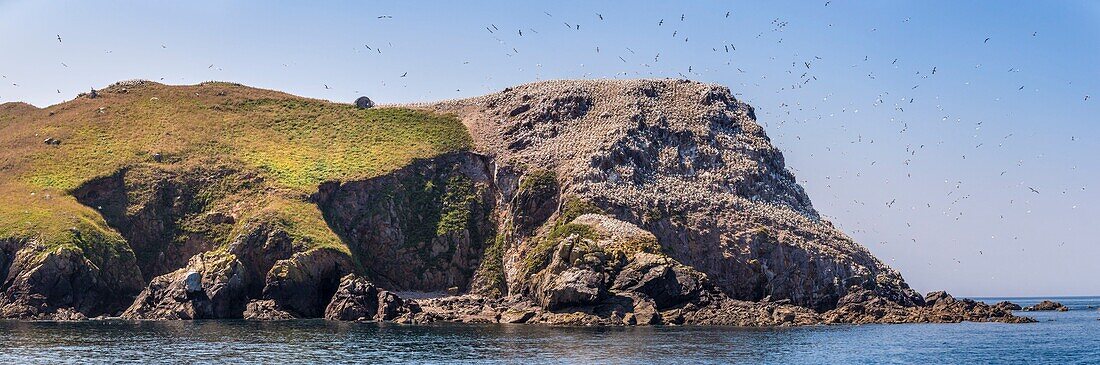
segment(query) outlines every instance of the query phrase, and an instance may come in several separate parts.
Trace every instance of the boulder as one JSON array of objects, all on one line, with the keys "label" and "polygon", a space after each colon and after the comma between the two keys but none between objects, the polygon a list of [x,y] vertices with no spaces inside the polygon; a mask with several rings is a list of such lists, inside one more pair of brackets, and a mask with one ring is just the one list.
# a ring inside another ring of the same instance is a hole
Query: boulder
[{"label": "boulder", "polygon": [[568,269],[556,276],[545,290],[543,297],[543,305],[548,309],[552,310],[569,307],[595,304],[607,293],[601,274],[591,270],[573,267]]},{"label": "boulder", "polygon": [[499,320],[500,323],[514,324],[525,323],[537,314],[534,311],[522,309],[511,308],[501,313]]},{"label": "boulder", "polygon": [[361,96],[355,100],[355,106],[359,109],[368,109],[374,107],[374,102],[369,98],[365,96]]},{"label": "boulder", "polygon": [[385,321],[390,321],[405,315],[419,313],[420,309],[416,302],[404,300],[394,293],[379,289],[369,281],[354,274],[345,275],[340,281],[340,285],[325,310],[324,317],[329,320],[354,321],[366,321],[370,320]]},{"label": "boulder", "polygon": [[641,252],[634,255],[629,264],[618,274],[612,286],[612,290],[639,293],[651,298],[657,309],[663,310],[698,297],[699,293],[702,288],[701,275],[687,267],[679,264],[666,256]]},{"label": "boulder", "polygon": [[410,312],[404,300],[394,293],[387,291],[381,291],[378,295],[378,310],[375,319],[386,321],[392,320],[403,314]]},{"label": "boulder", "polygon": [[379,301],[379,291],[372,283],[353,274],[343,277],[338,288],[331,301],[325,309],[325,319],[334,320],[373,320],[378,313]]}]

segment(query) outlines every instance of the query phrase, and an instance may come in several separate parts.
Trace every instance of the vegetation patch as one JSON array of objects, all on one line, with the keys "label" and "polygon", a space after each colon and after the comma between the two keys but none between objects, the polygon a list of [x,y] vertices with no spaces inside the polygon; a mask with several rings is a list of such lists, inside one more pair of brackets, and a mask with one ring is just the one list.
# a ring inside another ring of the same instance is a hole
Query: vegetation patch
[{"label": "vegetation patch", "polygon": [[[417,159],[470,149],[472,139],[457,117],[404,108],[358,109],[351,105],[333,103],[221,82],[189,86],[168,86],[147,82],[122,91],[121,87],[106,88],[94,99],[82,97],[43,109],[16,105],[0,108],[0,234],[0,238],[26,238],[48,248],[65,247],[81,249],[86,255],[126,255],[130,249],[121,236],[107,225],[99,212],[76,201],[70,193],[87,182],[141,164],[206,174],[196,166],[230,164],[262,178],[242,181],[233,176],[215,176],[205,180],[181,203],[186,214],[176,218],[171,240],[179,241],[195,235],[215,238],[220,245],[241,228],[241,222],[208,221],[205,212],[237,210],[252,219],[271,219],[295,237],[295,245],[305,249],[328,248],[347,253],[348,249],[328,227],[317,207],[305,198],[322,182],[367,179],[389,173]],[[462,208],[471,186],[456,182],[454,192],[444,197],[449,208],[430,234],[451,230],[470,213]],[[43,143],[48,138],[60,143]],[[142,185],[127,183],[128,188]]]},{"label": "vegetation patch", "polygon": [[524,269],[527,274],[533,274],[543,269],[550,263],[555,248],[561,240],[568,238],[572,236],[576,236],[581,239],[594,240],[598,238],[596,233],[591,227],[584,225],[567,223],[565,224],[557,225],[545,236],[538,239],[538,243],[535,246],[524,258]]}]

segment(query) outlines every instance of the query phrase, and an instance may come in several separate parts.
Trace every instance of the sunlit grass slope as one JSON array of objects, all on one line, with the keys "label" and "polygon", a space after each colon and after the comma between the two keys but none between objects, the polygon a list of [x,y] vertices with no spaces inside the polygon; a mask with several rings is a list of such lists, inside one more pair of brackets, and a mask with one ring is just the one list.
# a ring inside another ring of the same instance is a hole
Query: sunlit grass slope
[{"label": "sunlit grass slope", "polygon": [[[466,149],[472,144],[468,132],[455,117],[402,108],[357,109],[353,105],[333,103],[216,81],[192,86],[168,86],[150,82],[127,82],[99,91],[97,98],[82,97],[42,109],[20,103],[0,104],[0,239],[29,239],[52,248],[56,246],[102,251],[103,242],[120,242],[119,235],[110,229],[95,209],[79,204],[69,193],[86,182],[139,164],[186,170],[189,166],[225,163],[240,166],[263,177],[262,193],[218,192],[214,196],[257,200],[249,217],[270,217],[318,246],[340,246],[339,240],[324,223],[317,208],[305,200],[323,182],[370,178],[395,170],[414,160]],[[99,232],[98,240],[73,240],[73,231]],[[48,139],[60,140],[60,144],[43,143]]]}]

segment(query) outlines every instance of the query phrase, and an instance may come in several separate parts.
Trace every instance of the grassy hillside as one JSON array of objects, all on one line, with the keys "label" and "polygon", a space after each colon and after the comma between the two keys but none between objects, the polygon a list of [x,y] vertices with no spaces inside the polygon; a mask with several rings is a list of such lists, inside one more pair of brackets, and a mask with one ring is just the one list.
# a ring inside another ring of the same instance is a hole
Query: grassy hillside
[{"label": "grassy hillside", "polygon": [[[212,192],[220,201],[203,203],[223,207],[245,203],[252,209],[240,221],[269,218],[288,228],[300,241],[319,246],[342,246],[324,223],[317,208],[304,200],[323,181],[371,178],[399,168],[413,160],[466,149],[472,144],[468,132],[455,117],[401,108],[380,108],[360,110],[350,105],[303,98],[283,93],[218,82],[189,86],[169,86],[147,82],[115,85],[99,92],[96,98],[82,97],[43,109],[20,103],[0,104],[0,238],[30,238],[48,246],[101,251],[103,242],[121,242],[94,208],[81,205],[69,194],[86,182],[138,165],[186,171],[214,164],[230,164],[259,175],[264,183],[250,192]],[[73,240],[74,230],[96,233],[103,240]],[[60,141],[58,145],[43,143],[48,137]]]}]

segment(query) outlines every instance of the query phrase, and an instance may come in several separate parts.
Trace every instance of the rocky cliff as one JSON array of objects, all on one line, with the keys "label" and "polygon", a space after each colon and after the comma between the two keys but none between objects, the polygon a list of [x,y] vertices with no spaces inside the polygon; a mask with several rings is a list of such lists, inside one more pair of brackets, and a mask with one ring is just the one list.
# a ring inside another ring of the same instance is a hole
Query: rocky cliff
[{"label": "rocky cliff", "polygon": [[[756,120],[752,107],[735,99],[725,87],[681,80],[635,80],[627,81],[550,81],[523,85],[480,97],[435,103],[362,109],[221,83],[176,88],[142,81],[111,86],[93,100],[86,97],[42,110],[23,104],[0,107],[0,144],[11,149],[0,163],[0,194],[9,208],[0,210],[0,317],[74,319],[104,315],[136,319],[185,319],[214,318],[439,321],[631,325],[657,324],[790,325],[820,323],[1026,321],[1007,310],[938,293],[925,297],[910,289],[901,276],[819,216]],[[105,148],[112,154],[100,166],[68,166]],[[212,130],[198,134],[163,123],[165,119],[188,120]]]}]

